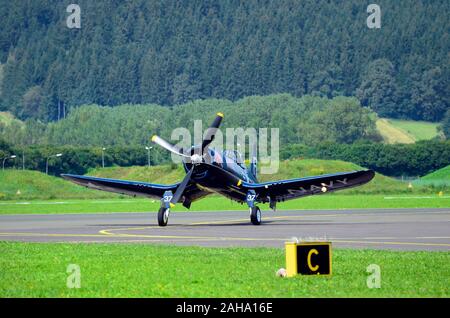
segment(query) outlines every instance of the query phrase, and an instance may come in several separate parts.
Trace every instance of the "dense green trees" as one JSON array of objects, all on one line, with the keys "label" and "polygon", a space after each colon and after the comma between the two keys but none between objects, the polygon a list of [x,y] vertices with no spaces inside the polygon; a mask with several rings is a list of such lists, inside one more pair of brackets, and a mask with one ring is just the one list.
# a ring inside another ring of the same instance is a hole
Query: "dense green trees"
[{"label": "dense green trees", "polygon": [[124,104],[143,104],[178,105],[198,99],[223,98],[234,101],[250,95],[266,95],[286,92],[298,97],[307,94],[330,98],[341,95],[358,97],[364,106],[369,106],[383,116],[401,117],[438,121],[449,106],[450,50],[448,13],[450,8],[448,0],[378,1],[382,11],[382,25],[380,29],[367,29],[367,4],[358,0],[338,1],[296,0],[258,1],[192,0],[77,1],[81,8],[81,29],[66,28],[66,3],[47,0],[23,1],[0,0],[0,110],[9,110],[23,119],[32,117],[46,121],[56,120],[80,105],[93,104],[113,106]]},{"label": "dense green trees", "polygon": [[362,75],[362,81],[360,86],[356,92],[356,96],[360,99],[362,104],[367,106],[371,106],[373,110],[377,112],[382,117],[394,117],[399,112],[396,108],[396,97],[398,93],[397,90],[394,75],[394,66],[388,59],[378,59],[368,64],[367,68]]},{"label": "dense green trees", "polygon": [[379,140],[375,127],[376,116],[369,109],[362,107],[356,98],[344,97],[329,98],[305,95],[301,99],[285,93],[267,96],[252,96],[233,102],[226,100],[199,100],[170,108],[157,105],[126,105],[114,107],[105,107],[94,105],[85,105],[72,110],[66,118],[46,125],[36,120],[29,120],[22,126],[18,123],[0,128],[0,133],[13,143],[26,145],[37,144],[91,146],[110,146],[147,145],[151,136],[155,133],[169,139],[173,128],[184,127],[193,132],[194,120],[201,120],[205,130],[217,112],[224,112],[226,119],[223,124],[223,128],[280,128],[280,144],[293,143],[301,143],[312,145],[322,142],[350,143],[360,140]]},{"label": "dense green trees", "polygon": [[443,119],[441,126],[441,128],[446,138],[450,140],[450,108],[446,113]]},{"label": "dense green trees", "polygon": [[304,138],[302,142],[306,144],[314,144],[326,142],[342,143],[347,144],[363,139],[376,141],[380,139],[376,130],[375,121],[373,115],[371,118],[369,109],[362,108],[356,98],[349,98],[337,97],[329,102],[329,106],[322,110],[314,112],[307,124],[303,126],[301,134]]},{"label": "dense green trees", "polygon": [[378,143],[356,143],[351,145],[331,143],[325,143],[309,147],[302,145],[285,145],[281,150],[280,155],[280,159],[299,158],[337,159],[356,163],[364,167],[373,169],[376,171],[389,176],[422,176],[450,164],[450,141],[422,141],[414,144],[399,144],[389,145]]}]

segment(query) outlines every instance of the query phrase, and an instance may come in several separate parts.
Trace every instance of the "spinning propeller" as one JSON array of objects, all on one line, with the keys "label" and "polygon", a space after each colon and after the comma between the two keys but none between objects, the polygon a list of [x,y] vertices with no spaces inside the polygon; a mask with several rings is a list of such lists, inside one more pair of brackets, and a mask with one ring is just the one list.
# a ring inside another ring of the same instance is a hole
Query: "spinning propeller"
[{"label": "spinning propeller", "polygon": [[216,117],[213,122],[207,130],[204,136],[201,146],[201,150],[200,154],[196,153],[194,149],[194,154],[188,155],[184,154],[181,149],[171,144],[155,134],[150,140],[163,148],[186,159],[186,162],[192,162],[192,168],[188,172],[182,181],[179,185],[170,203],[174,205],[177,203],[182,196],[190,180],[196,165],[203,162],[205,152],[214,139],[217,131],[222,121],[223,117],[223,113],[217,113]]}]

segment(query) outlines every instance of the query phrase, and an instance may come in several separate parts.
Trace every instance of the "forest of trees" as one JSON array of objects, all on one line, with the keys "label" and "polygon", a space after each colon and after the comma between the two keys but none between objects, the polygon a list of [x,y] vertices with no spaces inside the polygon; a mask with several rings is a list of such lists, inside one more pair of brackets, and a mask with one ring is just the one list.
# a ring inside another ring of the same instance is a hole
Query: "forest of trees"
[{"label": "forest of trees", "polygon": [[234,102],[216,99],[198,100],[185,104],[172,107],[166,107],[158,105],[125,105],[112,107],[93,105],[86,105],[76,108],[64,119],[46,124],[34,119],[29,119],[23,123],[16,120],[7,125],[0,125],[0,135],[4,140],[16,145],[49,145],[60,146],[64,145],[85,146],[144,146],[150,143],[150,138],[154,133],[170,140],[173,129],[183,126],[193,132],[194,120],[202,120],[203,131],[209,126],[218,111],[225,114],[225,119],[221,128],[224,134],[227,127],[236,128],[279,128],[280,144],[300,143],[310,145],[326,142],[347,144],[359,141],[380,141],[375,122],[378,116],[366,107],[362,107],[356,98],[339,96],[332,99],[315,96],[294,97],[288,93],[267,96],[253,96],[244,98]]},{"label": "forest of trees", "polygon": [[[68,2],[48,0],[0,0],[0,110],[10,111],[21,119],[36,118],[46,121],[57,120],[81,105],[92,104],[112,106],[124,104],[156,104],[166,106],[179,105],[199,99],[215,98],[236,101],[246,96],[285,93],[300,97],[306,94],[329,98],[343,95],[357,97],[362,106],[368,106],[380,116],[440,121],[449,107],[450,50],[448,13],[450,9],[449,0],[377,1],[382,9],[381,29],[369,29],[366,24],[368,2],[357,0],[335,1],[299,0],[191,0],[75,1],[81,6],[81,29],[69,29],[66,25]],[[154,125],[164,125],[157,116],[167,114],[166,110],[158,108],[158,113],[147,118],[155,121]],[[60,142],[61,134],[56,124],[48,138]],[[294,138],[299,138],[299,131],[293,131]],[[325,119],[316,114],[318,122]]]}]

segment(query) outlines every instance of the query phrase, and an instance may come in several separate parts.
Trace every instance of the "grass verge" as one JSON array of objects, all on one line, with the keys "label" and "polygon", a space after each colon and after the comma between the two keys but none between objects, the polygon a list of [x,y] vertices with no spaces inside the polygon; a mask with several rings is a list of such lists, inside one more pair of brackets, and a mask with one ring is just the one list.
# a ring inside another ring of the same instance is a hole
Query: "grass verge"
[{"label": "grass verge", "polygon": [[[410,196],[400,195],[350,195],[328,194],[329,195],[312,196],[285,202],[278,204],[277,209],[282,210],[336,209],[381,208],[446,208],[450,207],[450,197],[448,194],[443,196],[433,195]],[[59,200],[37,201],[6,201],[0,202],[0,214],[22,214],[55,213],[91,213],[114,212],[156,212],[160,206],[160,202],[156,200],[127,198],[125,199],[91,200]],[[178,212],[199,211],[247,210],[246,206],[237,203],[218,196],[212,196],[196,202],[192,204],[191,210],[186,209],[178,204],[172,211]],[[269,210],[268,205],[259,205],[264,210]]]},{"label": "grass verge", "polygon": [[[137,244],[101,244],[15,243],[0,242],[0,297],[445,297],[449,297],[450,275],[449,268],[450,252],[398,252],[390,251],[337,249],[333,251],[333,275],[329,277],[315,277],[277,278],[274,271],[284,266],[284,249],[264,248],[214,248],[161,246]],[[369,264],[378,264],[381,269],[381,288],[371,290],[367,286],[368,274],[366,270]],[[81,289],[67,288],[67,280],[70,274],[67,270],[69,264],[76,264],[80,267]]]}]

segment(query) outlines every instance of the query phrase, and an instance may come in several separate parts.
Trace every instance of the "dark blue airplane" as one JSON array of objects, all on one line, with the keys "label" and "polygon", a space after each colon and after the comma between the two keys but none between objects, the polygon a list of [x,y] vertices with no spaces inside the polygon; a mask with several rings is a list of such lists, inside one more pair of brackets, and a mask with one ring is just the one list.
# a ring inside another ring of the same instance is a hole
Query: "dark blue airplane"
[{"label": "dark blue airplane", "polygon": [[169,143],[156,135],[152,137],[152,141],[162,147],[182,157],[186,175],[181,182],[169,185],[154,184],[142,182],[118,180],[67,174],[61,176],[75,183],[89,188],[134,196],[144,196],[161,200],[161,206],[158,213],[158,225],[167,226],[170,209],[180,202],[184,206],[189,209],[193,202],[213,193],[217,193],[238,202],[247,204],[250,211],[250,219],[252,224],[261,225],[261,212],[256,203],[269,203],[271,209],[275,211],[276,203],[309,195],[320,194],[362,185],[370,181],[374,176],[374,172],[370,170],[365,170],[331,174],[301,178],[260,183],[257,179],[257,161],[255,155],[251,160],[250,167],[246,167],[239,152],[235,151],[217,151],[209,147],[223,119],[223,113],[218,113],[214,121],[207,131],[201,145],[194,146],[186,153],[181,149]]}]

